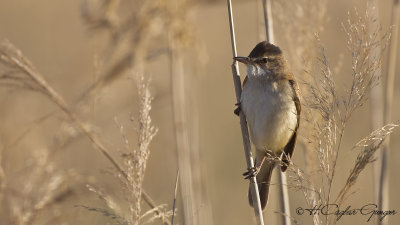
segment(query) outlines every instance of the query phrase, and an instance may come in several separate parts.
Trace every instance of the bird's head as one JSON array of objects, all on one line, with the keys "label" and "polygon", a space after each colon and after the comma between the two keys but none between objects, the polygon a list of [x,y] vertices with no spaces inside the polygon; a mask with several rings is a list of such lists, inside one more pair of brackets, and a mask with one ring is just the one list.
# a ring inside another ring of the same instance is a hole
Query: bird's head
[{"label": "bird's head", "polygon": [[274,78],[284,72],[285,66],[285,61],[283,57],[282,52],[279,47],[276,46],[265,41],[263,41],[256,45],[254,49],[251,52],[248,57],[234,57],[234,59],[247,65],[247,74],[249,77],[249,79],[260,78]]}]

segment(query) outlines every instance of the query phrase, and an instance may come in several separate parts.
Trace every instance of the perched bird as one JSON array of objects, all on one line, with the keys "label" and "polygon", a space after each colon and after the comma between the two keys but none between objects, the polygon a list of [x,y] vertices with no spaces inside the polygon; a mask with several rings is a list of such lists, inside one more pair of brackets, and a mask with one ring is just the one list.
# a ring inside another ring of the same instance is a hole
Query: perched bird
[{"label": "perched bird", "polygon": [[[281,163],[280,164],[282,172],[286,171],[289,161],[293,155],[296,143],[297,135],[297,131],[299,127],[301,106],[298,86],[293,76],[288,67],[285,59],[279,47],[265,41],[256,45],[248,57],[235,57],[234,59],[247,65],[247,75],[243,83],[243,89],[238,107],[235,111],[236,114],[243,112],[247,120],[250,132],[250,137],[251,141],[256,148],[255,167],[243,174],[247,179],[251,177],[255,176],[258,184],[260,200],[263,210],[267,204],[270,183],[272,172],[277,162],[276,157],[281,157]],[[252,200],[249,188],[249,201],[251,206],[253,206]]]}]

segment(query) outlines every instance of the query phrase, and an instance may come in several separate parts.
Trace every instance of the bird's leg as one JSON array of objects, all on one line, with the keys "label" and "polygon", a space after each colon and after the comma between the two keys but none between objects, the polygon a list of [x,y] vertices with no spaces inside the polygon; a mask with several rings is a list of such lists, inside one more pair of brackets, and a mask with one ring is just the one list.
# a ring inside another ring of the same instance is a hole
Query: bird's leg
[{"label": "bird's leg", "polygon": [[256,176],[259,172],[266,158],[266,155],[264,155],[259,165],[255,165],[254,167],[250,168],[249,167],[247,172],[243,173],[243,176],[245,176],[244,180],[245,179],[249,179]]},{"label": "bird's leg", "polygon": [[241,111],[241,103],[239,102],[234,105],[238,107],[234,110],[234,114],[238,116],[239,116],[239,114]]}]

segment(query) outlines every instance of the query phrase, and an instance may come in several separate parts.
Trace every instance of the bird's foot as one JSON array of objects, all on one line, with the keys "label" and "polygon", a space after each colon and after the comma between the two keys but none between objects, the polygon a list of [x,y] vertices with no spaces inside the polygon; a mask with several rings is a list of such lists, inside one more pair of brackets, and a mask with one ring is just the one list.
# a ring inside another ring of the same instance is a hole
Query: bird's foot
[{"label": "bird's foot", "polygon": [[259,173],[262,166],[266,158],[266,156],[263,156],[263,157],[259,165],[257,166],[253,166],[255,167],[248,168],[248,171],[242,174],[246,177],[243,179],[250,179],[254,177]]},{"label": "bird's foot", "polygon": [[244,173],[243,174],[244,177],[245,175],[244,179],[250,179],[256,176],[259,172],[261,168],[261,166],[255,166],[247,169],[249,170]]},{"label": "bird's foot", "polygon": [[239,103],[241,102],[237,103],[234,105],[238,107],[234,110],[234,114],[238,116],[239,116],[239,114],[241,111],[241,103]]}]

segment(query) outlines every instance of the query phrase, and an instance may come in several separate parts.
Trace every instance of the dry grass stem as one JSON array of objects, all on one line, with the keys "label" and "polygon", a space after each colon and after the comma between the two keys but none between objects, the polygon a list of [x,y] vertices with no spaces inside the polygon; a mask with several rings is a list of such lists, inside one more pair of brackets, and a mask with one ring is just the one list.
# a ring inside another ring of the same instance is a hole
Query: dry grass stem
[{"label": "dry grass stem", "polygon": [[[298,81],[303,96],[308,96],[306,84],[311,82],[312,78],[309,73],[315,68],[318,63],[319,50],[318,43],[315,39],[315,35],[323,31],[328,20],[327,11],[327,0],[314,1],[312,0],[291,0],[287,1],[272,1],[272,6],[274,9],[272,12],[275,22],[280,25],[275,27],[276,36],[281,37],[275,41],[283,48],[286,53],[285,55],[289,62],[292,71]],[[307,140],[313,135],[309,132],[313,130],[314,119],[313,114],[308,107],[302,107],[302,116],[301,120],[309,121],[311,122],[301,122],[298,139],[298,144],[303,146],[305,157],[307,161],[306,168],[307,173],[311,173],[319,169],[319,160],[310,144],[310,140]],[[295,36],[297,38],[291,38]]]},{"label": "dry grass stem", "polygon": [[82,205],[76,205],[76,207],[81,207],[89,211],[91,211],[99,213],[106,217],[108,217],[112,219],[116,224],[120,225],[124,225],[129,224],[124,218],[110,212],[109,210],[101,208],[94,207],[90,207]]},{"label": "dry grass stem", "polygon": [[[113,197],[107,194],[103,191],[91,185],[87,184],[86,186],[88,190],[92,192],[98,196],[101,200],[106,203],[107,207],[113,211],[115,215],[122,215],[122,210],[118,204],[114,199]],[[120,218],[122,218],[121,216]]]},{"label": "dry grass stem", "polygon": [[[347,47],[352,57],[352,81],[348,95],[343,101],[346,113],[342,119],[342,123],[346,123],[348,119],[354,111],[356,109],[364,104],[368,97],[369,91],[375,86],[376,86],[380,78],[378,72],[382,64],[383,54],[390,40],[391,32],[384,32],[379,24],[372,26],[370,25],[378,23],[377,19],[370,14],[369,10],[366,10],[364,17],[359,16],[357,10],[355,13],[358,19],[355,21],[351,21],[349,16],[346,26],[343,23],[343,29],[347,36]],[[367,29],[370,27],[376,27],[376,30],[371,31]]]},{"label": "dry grass stem", "polygon": [[358,142],[355,146],[356,148],[360,148],[361,150],[357,157],[355,164],[350,173],[344,186],[340,192],[335,202],[340,205],[347,196],[351,187],[355,184],[360,173],[364,170],[367,165],[375,161],[374,156],[375,152],[379,149],[386,137],[392,133],[395,127],[399,126],[395,124],[389,124],[382,127],[382,128],[372,132],[372,133]]},{"label": "dry grass stem", "polygon": [[[194,46],[190,21],[188,17],[189,10],[192,5],[192,1],[183,0],[166,2],[162,0],[150,1],[107,1],[106,5],[102,1],[96,0],[92,1],[84,0],[82,6],[82,17],[89,26],[92,32],[106,32],[109,37],[109,41],[99,62],[106,68],[100,75],[99,79],[84,92],[79,101],[84,99],[96,90],[100,91],[103,87],[108,86],[121,77],[127,69],[131,68],[137,72],[144,72],[148,61],[152,61],[158,57],[167,53],[178,52],[174,47],[179,46],[179,51],[189,46]],[[195,153],[195,146],[188,146],[189,138],[187,131],[182,133],[187,127],[185,116],[181,112],[185,105],[185,101],[175,97],[186,95],[179,86],[175,86],[170,89],[174,91],[173,95],[174,117],[176,126],[178,152],[185,156],[177,161],[189,163],[191,167],[183,169],[182,180],[182,193],[186,194],[187,198],[183,198],[184,202],[183,206],[188,207],[184,211],[189,223],[195,223],[193,217],[207,219],[201,223],[210,223],[211,212],[210,207],[198,208],[201,203],[206,202],[206,196],[200,196],[201,192],[193,190],[194,184],[201,184],[198,167],[196,161],[199,157]],[[179,69],[171,75],[174,80],[171,84],[180,84],[183,79],[183,75]],[[151,205],[155,206],[144,191],[143,198]],[[124,8],[123,4],[129,4],[132,9],[128,13]],[[174,45],[170,46],[172,41]]]},{"label": "dry grass stem", "polygon": [[[334,203],[341,204],[348,195],[350,190],[363,170],[372,160],[373,155],[379,148],[383,141],[392,131],[396,125],[390,124],[375,132],[359,143],[364,145],[345,184],[336,200],[332,201],[332,189],[338,164],[338,157],[342,148],[344,134],[347,123],[353,113],[365,103],[371,90],[379,80],[379,70],[381,66],[383,54],[390,37],[390,31],[385,33],[379,25],[373,26],[367,25],[378,22],[366,9],[365,15],[361,16],[355,11],[356,20],[350,20],[350,14],[346,24],[342,24],[347,38],[347,47],[351,55],[352,63],[352,69],[350,85],[343,96],[339,94],[334,79],[334,74],[327,56],[326,50],[317,36],[317,45],[320,52],[315,65],[319,71],[315,72],[312,68],[306,69],[304,87],[305,105],[311,116],[306,118],[306,126],[311,128],[307,140],[308,151],[312,154],[316,154],[319,160],[319,168],[323,177],[315,178],[307,178],[301,170],[297,169],[292,172],[297,187],[303,190],[307,203],[311,206]],[[313,220],[314,224],[335,224],[337,220],[332,220],[326,215],[324,221],[318,215],[314,215]]]},{"label": "dry grass stem", "polygon": [[24,56],[23,56],[22,52],[12,45],[9,41],[6,40],[1,42],[0,51],[0,58],[5,65],[18,70],[25,78],[23,83],[31,83],[30,86],[34,87],[49,98],[53,102],[62,109],[62,110],[78,127],[82,133],[86,134],[88,138],[92,141],[100,152],[121,172],[123,172],[120,167],[107,151],[96,135],[92,133],[88,126],[80,120],[76,114],[71,110],[63,98],[51,87],[40,73],[35,69],[30,61]]},{"label": "dry grass stem", "polygon": [[[126,173],[113,158],[97,136],[92,131],[88,125],[80,120],[76,113],[71,110],[63,98],[51,87],[40,73],[36,69],[33,65],[22,53],[22,52],[15,47],[7,40],[3,40],[0,44],[0,61],[13,72],[12,74],[22,78],[17,80],[16,83],[21,83],[22,88],[26,86],[30,89],[39,91],[45,95],[61,109],[78,128],[82,133],[86,135],[89,139],[103,155],[104,155],[123,177],[128,178]],[[142,198],[153,208],[156,206],[150,196],[142,190]],[[0,82],[1,84],[4,80],[8,81],[9,77],[1,76]],[[164,221],[164,223],[169,223],[168,221]],[[156,212],[162,214],[162,212]]]},{"label": "dry grass stem", "polygon": [[[152,97],[149,90],[149,82],[144,80],[143,75],[139,75],[137,84],[140,101],[139,105],[138,130],[138,138],[137,142],[138,146],[130,151],[131,153],[127,159],[127,179],[129,190],[131,194],[130,209],[132,213],[131,221],[135,221],[134,225],[138,225],[140,221],[141,207],[141,196],[143,191],[142,188],[148,158],[150,152],[149,145],[158,130],[151,124],[151,119],[150,114]],[[132,200],[134,201],[132,205]]]},{"label": "dry grass stem", "polygon": [[[374,191],[377,210],[391,210],[397,203],[389,179],[397,165],[390,165],[396,146],[390,146],[390,137],[400,124],[396,119],[396,78],[400,15],[400,0],[385,1],[368,0],[360,4],[354,0],[339,4],[326,0],[265,0],[238,2],[241,24],[247,24],[240,29],[243,43],[266,40],[280,47],[302,93],[302,113],[294,160],[290,161],[286,173],[274,170],[279,174],[275,186],[280,192],[263,213],[260,204],[256,177],[250,179],[250,197],[255,206],[252,210],[247,204],[234,207],[216,207],[224,204],[228,197],[217,195],[228,186],[231,203],[244,200],[241,187],[231,187],[234,173],[221,179],[220,173],[209,173],[220,168],[220,158],[226,159],[226,151],[213,151],[214,147],[231,147],[236,140],[229,140],[236,134],[228,117],[222,118],[227,105],[221,100],[230,88],[219,75],[225,67],[216,59],[204,67],[207,60],[227,56],[222,44],[225,40],[220,24],[227,18],[217,0],[164,0],[142,1],[118,0],[78,0],[33,7],[18,1],[10,1],[1,6],[4,29],[0,32],[16,40],[0,39],[0,87],[3,91],[1,116],[0,146],[0,224],[17,225],[72,224],[76,222],[127,225],[162,224],[210,225],[220,223],[265,225],[263,214],[269,216],[270,207],[281,205],[265,223],[330,225],[352,223],[366,219],[360,214],[352,216],[323,215],[322,210],[314,214],[307,210],[333,204],[344,210],[346,206],[361,207],[357,189],[363,189],[361,193]],[[247,168],[254,167],[246,117],[241,112],[239,119]],[[236,98],[239,103],[242,88],[238,62],[234,60],[231,66]],[[227,0],[233,57],[237,54],[231,0]],[[396,224],[398,217],[373,217],[375,225]],[[230,162],[223,169],[231,171],[236,156],[231,155]],[[115,120],[116,129],[108,118],[124,117],[127,123]],[[289,215],[298,207],[305,210],[303,215]],[[153,199],[143,187],[150,187],[158,199]],[[387,30],[380,25],[379,17],[384,22],[391,20]],[[13,45],[14,41],[22,43],[26,52]],[[269,155],[279,164],[285,164],[280,157]],[[370,179],[370,165],[374,165],[374,180]],[[293,200],[291,210],[287,199],[288,192]],[[348,6],[361,8],[344,13]],[[154,120],[163,132],[158,133]],[[211,201],[208,194],[217,198]],[[41,69],[56,72],[45,73]],[[160,147],[164,151],[152,151]],[[150,74],[155,80],[150,83]],[[128,84],[125,79],[135,81]]]},{"label": "dry grass stem", "polygon": [[319,160],[319,166],[324,175],[329,179],[330,175],[332,171],[331,162],[335,155],[335,147],[337,140],[337,136],[338,126],[336,122],[340,117],[339,104],[339,100],[332,74],[326,54],[325,48],[321,45],[319,45],[321,55],[318,59],[318,66],[320,69],[320,76],[312,76],[312,83],[306,83],[307,92],[309,96],[305,97],[305,103],[308,109],[312,109],[317,116],[315,120],[319,121],[313,129],[312,139],[318,139],[311,144],[316,146],[312,147],[317,150],[317,156]]},{"label": "dry grass stem", "polygon": [[[121,133],[125,148],[127,152],[122,155],[125,165],[124,173],[126,174],[126,177],[122,176],[120,180],[124,191],[124,197],[129,205],[128,213],[124,213],[124,211],[117,202],[114,196],[108,195],[90,185],[87,185],[88,189],[93,192],[106,203],[108,209],[103,209],[95,207],[83,207],[90,210],[98,212],[115,220],[119,223],[133,225],[145,224],[152,221],[157,218],[166,224],[170,224],[167,219],[172,213],[164,211],[165,205],[157,206],[153,207],[142,215],[142,207],[141,207],[143,192],[143,185],[147,163],[150,152],[149,146],[152,140],[158,131],[152,124],[150,115],[152,98],[149,88],[149,81],[146,81],[143,75],[138,75],[137,80],[137,85],[139,101],[139,114],[137,119],[132,118],[131,121],[137,123],[135,128],[137,135],[137,147],[132,146],[126,133],[124,126],[116,121]],[[146,223],[141,220],[147,218]],[[148,218],[150,214],[155,214],[149,218]]]}]

